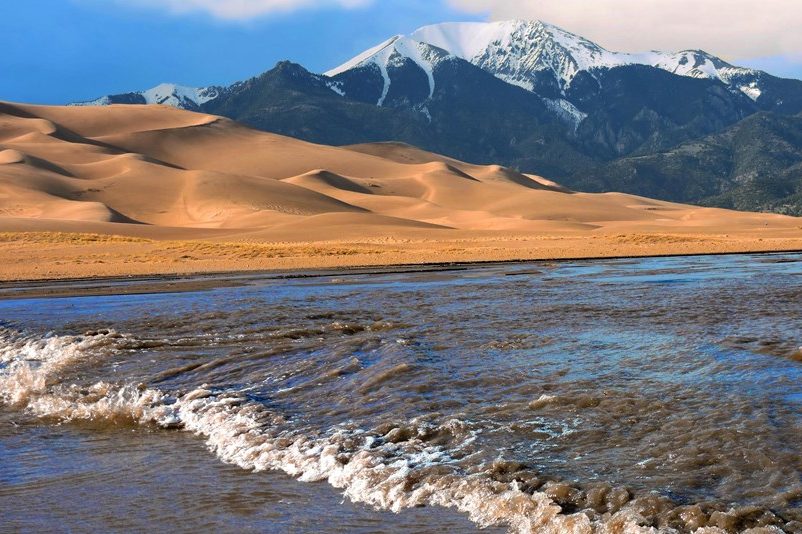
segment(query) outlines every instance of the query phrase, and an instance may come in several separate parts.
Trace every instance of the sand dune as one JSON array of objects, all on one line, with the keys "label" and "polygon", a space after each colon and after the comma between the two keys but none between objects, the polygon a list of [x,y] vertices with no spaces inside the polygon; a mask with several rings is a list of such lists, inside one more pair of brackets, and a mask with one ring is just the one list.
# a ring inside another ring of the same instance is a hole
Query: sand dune
[{"label": "sand dune", "polygon": [[10,149],[0,151],[0,165],[12,164],[17,163],[24,163],[26,159],[24,154],[16,150]]},{"label": "sand dune", "polygon": [[[578,241],[630,234],[695,235],[694,239],[733,238],[752,240],[755,250],[760,239],[782,238],[784,244],[773,248],[802,248],[802,222],[795,218],[687,206],[616,193],[590,194],[571,192],[548,179],[497,166],[472,165],[395,142],[341,147],[320,146],[277,135],[255,131],[226,119],[159,106],[51,107],[0,103],[0,231],[60,231],[131,235],[157,239],[183,239],[314,242],[363,239],[421,240],[430,242],[540,239],[566,235]],[[441,246],[431,260],[447,259]],[[589,250],[581,246],[576,255],[587,255]]]}]

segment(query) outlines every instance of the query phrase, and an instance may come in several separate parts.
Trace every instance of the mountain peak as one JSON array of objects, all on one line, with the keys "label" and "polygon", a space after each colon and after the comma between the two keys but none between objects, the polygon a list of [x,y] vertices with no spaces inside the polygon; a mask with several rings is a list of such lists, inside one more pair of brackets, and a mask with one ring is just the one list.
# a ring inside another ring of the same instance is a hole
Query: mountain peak
[{"label": "mountain peak", "polygon": [[[411,34],[411,38],[439,47],[492,73],[501,79],[529,90],[535,90],[543,76],[553,76],[562,91],[566,90],[580,72],[592,73],[597,70],[633,65],[644,65],[659,68],[681,76],[714,79],[735,87],[754,99],[761,95],[753,86],[754,79],[743,84],[743,78],[754,77],[757,71],[736,67],[704,51],[694,50],[672,53],[659,52],[633,53],[613,52],[583,37],[541,20],[507,20],[509,21],[485,22],[444,23],[422,27]],[[732,83],[738,77],[739,84]]]},{"label": "mountain peak", "polygon": [[383,81],[383,90],[376,104],[382,106],[386,99],[392,82],[389,71],[403,67],[405,63],[410,62],[419,68],[426,76],[429,85],[428,98],[433,96],[435,88],[435,80],[434,71],[437,65],[451,56],[448,52],[430,44],[419,41],[407,36],[397,35],[357,56],[336,68],[326,72],[325,76],[333,78],[354,70],[362,68],[372,68],[378,70]]},{"label": "mountain peak", "polygon": [[272,70],[262,74],[266,75],[272,73],[278,73],[286,76],[295,77],[304,77],[311,74],[306,68],[299,64],[288,60],[278,61]]},{"label": "mountain peak", "polygon": [[434,59],[442,59],[450,54],[442,49],[438,49],[430,43],[422,42],[408,36],[396,35],[374,47],[367,50],[339,66],[324,73],[326,76],[333,77],[352,69],[374,64],[380,67],[387,66],[389,62],[399,57],[413,60],[426,70]]},{"label": "mountain peak", "polygon": [[436,46],[492,72],[504,80],[531,90],[533,89],[532,76],[536,71],[550,70],[561,79],[561,85],[569,84],[579,71],[588,70],[600,63],[609,62],[609,52],[592,42],[556,26],[539,20],[511,20],[487,23],[449,23],[426,26],[412,33],[413,38]]},{"label": "mountain peak", "polygon": [[108,95],[93,101],[75,103],[70,105],[81,106],[87,106],[117,104],[155,104],[164,105],[186,109],[197,109],[203,104],[216,98],[220,95],[221,88],[214,86],[198,88],[185,86],[172,83],[163,83],[146,90],[118,95]]}]

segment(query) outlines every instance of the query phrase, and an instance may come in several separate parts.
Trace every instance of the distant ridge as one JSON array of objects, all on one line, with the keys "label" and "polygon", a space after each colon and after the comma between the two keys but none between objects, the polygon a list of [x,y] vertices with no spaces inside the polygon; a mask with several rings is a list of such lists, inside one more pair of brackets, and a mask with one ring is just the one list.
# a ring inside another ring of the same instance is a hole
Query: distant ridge
[{"label": "distant ridge", "polygon": [[[292,62],[280,62],[274,69],[233,85],[197,88],[166,84],[147,90],[107,96],[79,105],[158,104],[225,116],[256,128],[324,144],[343,145],[385,141],[403,142],[459,159],[479,163],[498,163],[555,179],[568,186],[588,191],[618,190],[680,202],[694,202],[753,210],[802,214],[802,133],[793,117],[802,114],[802,81],[775,77],[762,71],[735,66],[705,51],[615,53],[589,40],[543,21],[514,20],[483,23],[445,23],[423,27],[407,35],[395,35],[323,74],[315,74]],[[736,142],[730,142],[731,135],[717,136],[737,131]],[[761,121],[742,122],[759,114]],[[702,154],[695,153],[696,146],[705,146]]]}]

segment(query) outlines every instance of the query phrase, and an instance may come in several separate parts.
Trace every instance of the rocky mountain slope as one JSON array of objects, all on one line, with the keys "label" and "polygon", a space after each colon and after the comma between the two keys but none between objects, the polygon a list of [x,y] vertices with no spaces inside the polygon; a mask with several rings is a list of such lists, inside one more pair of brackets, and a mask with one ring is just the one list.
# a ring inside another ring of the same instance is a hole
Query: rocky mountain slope
[{"label": "rocky mountain slope", "polygon": [[802,117],[792,117],[762,112],[751,116],[721,132],[681,144],[668,150],[641,156],[622,158],[587,171],[576,177],[576,186],[589,191],[624,190],[679,200],[688,199],[700,204],[752,211],[769,211],[802,216]]}]

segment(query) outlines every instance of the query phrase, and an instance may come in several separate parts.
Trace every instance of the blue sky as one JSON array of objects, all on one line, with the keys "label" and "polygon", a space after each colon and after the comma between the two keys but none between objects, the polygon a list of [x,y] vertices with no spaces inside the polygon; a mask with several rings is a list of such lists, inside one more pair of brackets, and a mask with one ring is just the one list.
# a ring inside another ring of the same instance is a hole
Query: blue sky
[{"label": "blue sky", "polygon": [[[572,13],[564,0],[517,1],[447,0],[2,0],[0,7],[0,100],[55,104],[94,98],[101,95],[149,88],[164,81],[193,86],[226,84],[253,76],[288,58],[318,73],[331,68],[392,35],[410,32],[423,25],[450,20],[485,20],[489,18],[541,17],[614,48],[635,50],[662,47],[678,49],[700,46],[694,43],[712,33],[702,25],[686,35],[675,31],[667,32],[667,40],[657,43],[653,25],[638,42],[636,31],[623,36],[632,41],[615,41],[623,35],[595,16],[582,19],[583,7]],[[711,51],[742,64],[764,68],[775,74],[802,78],[802,61],[788,58],[785,49],[755,48],[753,52],[737,48],[746,39],[760,43],[761,35],[741,35],[730,44],[726,37],[710,43]],[[795,35],[799,26],[792,19],[788,35]],[[639,20],[647,20],[648,12],[632,13]],[[728,45],[738,57],[727,57]],[[744,18],[745,27],[756,27]],[[601,0],[610,3],[628,0]],[[777,32],[770,25],[766,31]],[[766,44],[777,40],[765,38]]]},{"label": "blue sky", "polygon": [[271,68],[280,60],[287,59],[300,63],[312,71],[327,70],[394,34],[407,33],[422,25],[443,20],[476,20],[477,16],[454,11],[446,6],[423,0],[382,0],[364,8],[345,9],[333,7],[266,15],[249,20],[220,20],[202,12],[179,14],[129,7],[111,0],[2,0],[0,7],[0,100],[56,104],[88,99],[106,94],[148,88],[162,82],[172,82],[193,86],[229,83],[250,77]]}]

